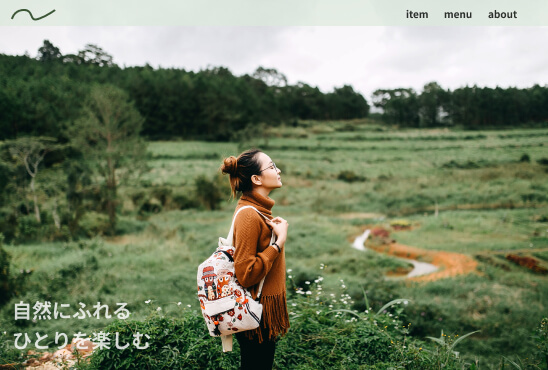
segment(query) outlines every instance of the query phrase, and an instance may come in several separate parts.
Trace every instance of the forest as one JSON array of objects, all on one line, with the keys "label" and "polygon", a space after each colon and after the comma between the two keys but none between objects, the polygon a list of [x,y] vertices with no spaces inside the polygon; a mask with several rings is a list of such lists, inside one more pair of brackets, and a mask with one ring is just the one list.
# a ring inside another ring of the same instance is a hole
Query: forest
[{"label": "forest", "polygon": [[83,105],[93,85],[109,84],[124,91],[143,119],[140,135],[149,139],[196,139],[218,141],[229,141],[237,139],[238,133],[250,125],[278,125],[307,119],[324,120],[366,118],[370,112],[371,104],[380,112],[384,123],[406,127],[460,127],[473,129],[533,126],[545,125],[548,118],[548,87],[537,85],[527,88],[511,88],[467,86],[450,91],[433,82],[427,83],[419,93],[412,88],[378,89],[373,92],[371,103],[351,86],[345,85],[327,93],[306,83],[289,84],[285,75],[276,69],[259,67],[251,75],[235,76],[225,67],[217,66],[196,72],[177,69],[154,68],[149,65],[122,68],[114,63],[114,58],[97,45],[89,44],[76,54],[63,55],[57,47],[46,39],[36,57],[0,55],[0,140],[28,135],[55,137],[61,142],[68,141],[66,130],[82,113]]}]

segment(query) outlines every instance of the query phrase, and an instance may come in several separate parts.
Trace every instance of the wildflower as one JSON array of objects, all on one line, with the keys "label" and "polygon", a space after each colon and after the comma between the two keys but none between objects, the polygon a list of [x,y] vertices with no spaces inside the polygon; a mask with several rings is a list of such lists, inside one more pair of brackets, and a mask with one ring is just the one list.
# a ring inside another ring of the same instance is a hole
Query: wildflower
[{"label": "wildflower", "polygon": [[187,307],[191,308],[191,305],[189,304],[188,303]]},{"label": "wildflower", "polygon": [[313,293],[311,291],[307,291],[306,294],[309,295]]},{"label": "wildflower", "polygon": [[320,269],[324,269],[325,265],[323,263],[321,264],[320,265]]},{"label": "wildflower", "polygon": [[404,305],[407,305],[408,303],[408,301],[404,301]]},{"label": "wildflower", "polygon": [[146,304],[148,304],[152,302],[152,300],[148,299],[150,300],[145,301]]},{"label": "wildflower", "polygon": [[319,315],[321,311],[316,311],[316,314]]},{"label": "wildflower", "polygon": [[161,311],[161,307],[157,307],[156,311],[159,311],[157,312]]},{"label": "wildflower", "polygon": [[288,278],[291,279],[292,279],[292,275],[289,275]]},{"label": "wildflower", "polygon": [[310,285],[310,281],[306,281],[305,284]]},{"label": "wildflower", "polygon": [[345,284],[341,285],[341,288],[345,289],[347,287],[344,285]]},{"label": "wildflower", "polygon": [[292,303],[293,308],[294,307],[298,305],[296,303]]},{"label": "wildflower", "polygon": [[183,302],[178,302],[177,304],[179,307],[182,303]]},{"label": "wildflower", "polygon": [[288,269],[287,272],[288,273],[292,272],[292,269]]}]

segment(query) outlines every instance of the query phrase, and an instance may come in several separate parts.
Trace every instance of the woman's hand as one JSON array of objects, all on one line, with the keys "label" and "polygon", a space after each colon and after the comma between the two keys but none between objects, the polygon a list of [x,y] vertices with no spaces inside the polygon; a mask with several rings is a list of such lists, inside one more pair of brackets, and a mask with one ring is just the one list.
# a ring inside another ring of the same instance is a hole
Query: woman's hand
[{"label": "woman's hand", "polygon": [[286,220],[280,217],[276,217],[271,220],[266,220],[267,222],[271,227],[273,231],[276,235],[277,237],[276,242],[282,249],[287,237],[287,233],[289,224]]}]

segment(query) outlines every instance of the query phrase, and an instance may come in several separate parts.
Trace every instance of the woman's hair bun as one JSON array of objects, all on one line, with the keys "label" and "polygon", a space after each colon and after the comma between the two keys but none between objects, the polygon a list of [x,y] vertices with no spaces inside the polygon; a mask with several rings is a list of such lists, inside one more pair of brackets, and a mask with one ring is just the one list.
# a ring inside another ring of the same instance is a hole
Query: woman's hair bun
[{"label": "woman's hair bun", "polygon": [[223,166],[222,164],[221,170],[223,173],[232,175],[233,177],[236,173],[237,169],[237,158],[233,156],[224,159]]}]

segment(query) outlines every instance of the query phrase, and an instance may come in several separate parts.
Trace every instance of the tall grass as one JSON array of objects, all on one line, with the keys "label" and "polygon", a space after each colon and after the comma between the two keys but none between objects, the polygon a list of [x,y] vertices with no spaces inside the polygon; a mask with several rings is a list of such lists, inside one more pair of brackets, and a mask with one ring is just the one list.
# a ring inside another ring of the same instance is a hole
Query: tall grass
[{"label": "tall grass", "polygon": [[[414,130],[395,131],[367,122],[340,122],[326,123],[302,122],[296,127],[284,127],[268,133],[268,141],[261,139],[249,145],[263,146],[282,171],[283,187],[271,194],[276,201],[274,213],[288,219],[291,223],[286,251],[287,268],[291,270],[292,282],[289,288],[305,288],[317,278],[317,266],[323,263],[323,291],[328,295],[337,292],[343,279],[352,302],[346,309],[362,312],[371,306],[374,312],[393,299],[407,297],[413,301],[399,317],[410,324],[408,337],[417,340],[439,336],[442,330],[450,336],[482,330],[458,344],[462,360],[471,364],[477,359],[485,366],[498,367],[501,353],[526,358],[530,352],[529,336],[548,309],[548,278],[504,260],[504,251],[533,251],[543,257],[548,249],[548,167],[538,161],[546,156],[545,140],[548,133],[546,129],[491,131]],[[218,171],[222,157],[239,153],[237,143],[173,142],[154,142],[149,145],[149,163],[151,170],[141,181],[120,189],[122,204],[119,235],[115,238],[63,243],[36,243],[4,246],[13,257],[13,271],[31,271],[27,288],[0,310],[0,327],[10,334],[25,331],[47,333],[77,329],[83,332],[100,329],[114,324],[112,319],[14,321],[14,303],[44,301],[92,305],[100,302],[116,308],[116,302],[126,302],[134,320],[146,322],[151,307],[144,302],[151,299],[159,306],[180,304],[195,309],[196,266],[216,247],[218,237],[227,235],[235,203],[225,194],[219,209],[211,211],[195,208],[177,210],[167,207],[158,213],[137,214],[138,210],[130,207],[132,194],[143,189],[149,192],[159,187],[167,187],[179,194],[191,194],[196,178],[202,175],[209,179]],[[350,247],[354,237],[375,224],[387,228],[399,243],[426,249],[458,252],[480,257],[478,270],[473,274],[427,283],[413,283],[385,279],[385,274],[406,267],[406,263],[375,253],[358,251]],[[344,343],[346,333],[356,333],[367,329],[333,323],[335,314],[325,314],[325,322],[335,326],[326,334],[303,344],[297,322],[288,337],[279,343],[286,350],[302,342],[304,353],[294,358],[283,355],[278,366],[313,367],[318,364],[307,346],[316,343],[328,343],[334,352],[329,354],[335,367],[359,366],[344,358],[353,354],[349,343]],[[394,218],[404,219],[413,226],[409,231],[394,231],[389,224]],[[347,181],[338,175],[354,173],[360,181]],[[530,157],[529,163],[519,161],[525,153]],[[386,350],[396,356],[401,347]],[[384,366],[369,361],[367,366]],[[364,342],[356,341],[353,345],[364,346]]]}]

